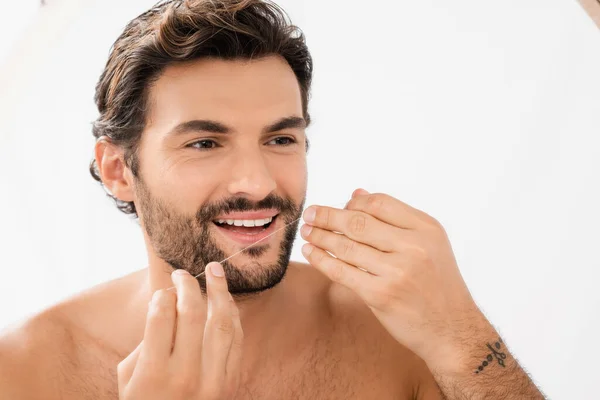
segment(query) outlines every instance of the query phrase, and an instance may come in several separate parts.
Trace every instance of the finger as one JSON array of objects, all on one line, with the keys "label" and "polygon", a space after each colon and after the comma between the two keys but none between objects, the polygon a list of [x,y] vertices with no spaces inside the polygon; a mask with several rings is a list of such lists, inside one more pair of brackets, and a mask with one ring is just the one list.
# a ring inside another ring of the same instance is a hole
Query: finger
[{"label": "finger", "polygon": [[244,335],[241,323],[239,310],[230,293],[230,304],[234,328],[234,335],[228,357],[226,368],[226,376],[232,387],[237,387],[241,376],[241,371]]},{"label": "finger", "polygon": [[134,371],[142,349],[144,341],[142,340],[134,350],[124,359],[117,365],[118,382],[118,386],[122,387],[127,384],[130,380]]},{"label": "finger", "polygon": [[366,294],[376,283],[377,276],[369,274],[368,272],[362,271],[330,255],[324,250],[317,247],[311,244],[305,244],[302,248],[302,252],[308,262],[324,274],[331,280],[347,287],[355,292],[364,299]]},{"label": "finger", "polygon": [[142,349],[139,359],[140,363],[146,368],[154,368],[165,365],[170,358],[176,323],[176,307],[177,295],[174,293],[165,289],[161,289],[154,292],[148,312]]},{"label": "finger", "polygon": [[355,196],[362,195],[366,195],[370,193],[364,189],[360,188],[358,189],[357,189],[353,192],[351,197],[354,198]]},{"label": "finger", "polygon": [[178,367],[187,371],[191,368],[197,368],[201,361],[203,334],[206,317],[206,303],[202,296],[199,284],[196,278],[195,278],[185,270],[179,269],[172,274],[172,280],[176,288],[177,294],[177,326],[173,351],[173,358]]},{"label": "finger", "polygon": [[353,197],[347,204],[345,208],[352,211],[359,211],[371,215],[379,220],[391,225],[401,228],[408,229],[416,229],[424,223],[433,222],[433,218],[424,212],[413,207],[389,195],[380,193],[370,194],[360,189],[353,193]]},{"label": "finger", "polygon": [[318,247],[332,254],[337,258],[353,266],[365,269],[372,274],[381,275],[385,272],[385,268],[384,258],[385,254],[374,248],[350,239],[344,235],[308,225],[303,225],[300,231],[302,238]]},{"label": "finger", "polygon": [[304,213],[304,219],[306,223],[313,226],[331,231],[342,233],[351,239],[365,244],[385,252],[390,252],[396,250],[395,241],[399,234],[400,228],[387,224],[364,212],[338,209],[324,206],[310,206]]},{"label": "finger", "polygon": [[212,383],[215,387],[219,387],[225,381],[227,360],[235,333],[235,327],[233,320],[232,308],[230,302],[230,295],[225,277],[215,276],[213,267],[219,269],[220,263],[210,263],[207,267],[207,274],[208,314],[204,334],[204,338],[202,356],[202,361],[203,379]]}]

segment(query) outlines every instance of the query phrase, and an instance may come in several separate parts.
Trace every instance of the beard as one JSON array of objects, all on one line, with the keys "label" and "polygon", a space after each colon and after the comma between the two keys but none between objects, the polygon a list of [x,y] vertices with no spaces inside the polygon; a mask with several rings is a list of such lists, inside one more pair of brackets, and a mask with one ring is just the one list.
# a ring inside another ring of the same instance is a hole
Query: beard
[{"label": "beard", "polygon": [[[264,209],[275,209],[279,211],[277,218],[287,226],[273,235],[282,236],[276,259],[269,262],[260,260],[268,251],[272,245],[258,242],[235,255],[232,259],[244,255],[249,260],[243,268],[228,260],[221,262],[227,281],[229,292],[238,299],[252,297],[279,284],[285,277],[305,198],[297,206],[292,199],[281,197],[272,193],[257,203],[242,197],[234,197],[215,202],[203,204],[193,216],[176,212],[174,208],[152,194],[142,178],[136,179],[137,208],[140,212],[140,218],[156,254],[173,268],[187,270],[193,277],[201,274],[209,262],[224,260],[231,255],[224,252],[217,244],[212,235],[216,226],[212,221],[219,216],[232,212],[240,212]],[[197,277],[202,293],[206,295],[206,281],[204,275]]]}]

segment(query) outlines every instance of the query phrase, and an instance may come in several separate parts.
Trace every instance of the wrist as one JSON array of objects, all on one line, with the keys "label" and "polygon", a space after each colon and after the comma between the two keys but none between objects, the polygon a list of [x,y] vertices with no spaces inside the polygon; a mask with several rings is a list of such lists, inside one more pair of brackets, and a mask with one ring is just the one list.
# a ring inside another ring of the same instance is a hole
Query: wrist
[{"label": "wrist", "polygon": [[509,357],[508,351],[503,341],[496,330],[480,311],[463,320],[461,324],[455,324],[451,331],[441,336],[438,343],[433,343],[422,358],[430,370],[448,376],[473,376],[484,373],[492,368],[505,368]]}]

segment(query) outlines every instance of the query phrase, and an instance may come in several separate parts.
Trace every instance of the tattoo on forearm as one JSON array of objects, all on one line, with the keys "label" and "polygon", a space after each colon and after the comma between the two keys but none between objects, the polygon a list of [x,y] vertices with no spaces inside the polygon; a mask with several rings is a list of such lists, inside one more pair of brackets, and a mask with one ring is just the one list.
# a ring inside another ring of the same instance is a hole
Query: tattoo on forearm
[{"label": "tattoo on forearm", "polygon": [[[486,399],[514,399],[545,400],[544,396],[534,383],[531,378],[519,364],[497,332],[492,334],[498,338],[487,343],[485,338],[490,336],[490,332],[483,332],[466,340],[470,340],[466,344],[462,360],[466,361],[470,364],[459,363],[460,367],[465,366],[466,370],[462,368],[456,369],[451,366],[445,369],[436,369],[434,364],[431,371],[441,392],[449,400]],[[482,357],[480,365],[473,368],[479,357]]]},{"label": "tattoo on forearm", "polygon": [[492,361],[495,358],[500,366],[505,367],[504,361],[507,357],[506,353],[500,351],[503,343],[500,337],[494,344],[493,346],[489,343],[486,344],[491,351],[486,357],[486,358],[478,368],[474,371],[476,375],[485,369],[484,368],[488,366]]}]

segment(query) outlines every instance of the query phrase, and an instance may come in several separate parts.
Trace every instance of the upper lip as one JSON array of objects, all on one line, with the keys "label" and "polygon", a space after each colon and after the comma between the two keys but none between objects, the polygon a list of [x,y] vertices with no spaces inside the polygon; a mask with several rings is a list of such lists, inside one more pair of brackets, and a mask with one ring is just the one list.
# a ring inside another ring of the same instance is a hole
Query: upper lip
[{"label": "upper lip", "polygon": [[213,220],[254,220],[272,218],[280,213],[276,210],[258,210],[260,211],[242,212],[231,213],[224,215],[220,215]]}]

